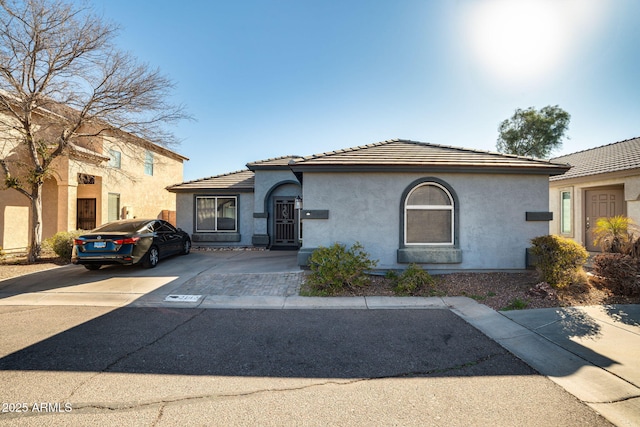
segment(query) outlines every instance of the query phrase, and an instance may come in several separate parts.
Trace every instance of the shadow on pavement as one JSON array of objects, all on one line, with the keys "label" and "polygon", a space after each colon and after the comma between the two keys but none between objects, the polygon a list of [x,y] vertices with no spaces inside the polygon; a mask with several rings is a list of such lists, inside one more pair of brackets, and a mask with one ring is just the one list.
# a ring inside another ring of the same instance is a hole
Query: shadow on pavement
[{"label": "shadow on pavement", "polygon": [[631,326],[640,326],[640,305],[604,305],[603,309],[612,320]]},{"label": "shadow on pavement", "polygon": [[568,337],[595,338],[599,337],[601,334],[601,326],[590,316],[586,313],[578,309],[571,307],[556,309],[556,312],[560,319],[559,322],[564,333]]},{"label": "shadow on pavement", "polygon": [[0,370],[80,371],[155,374],[322,378],[368,378],[422,376],[536,375],[535,371],[448,310],[218,310],[151,308],[121,308],[46,339],[0,359]]}]

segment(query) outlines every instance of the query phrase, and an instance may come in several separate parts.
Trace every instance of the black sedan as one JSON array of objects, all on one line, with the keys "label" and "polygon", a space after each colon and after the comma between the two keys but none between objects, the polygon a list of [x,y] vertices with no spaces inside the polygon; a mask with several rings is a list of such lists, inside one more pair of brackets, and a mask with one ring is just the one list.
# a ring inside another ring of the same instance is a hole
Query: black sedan
[{"label": "black sedan", "polygon": [[130,219],[107,223],[74,239],[72,258],[72,263],[84,265],[88,270],[98,270],[102,265],[113,264],[141,264],[149,269],[155,267],[161,258],[175,254],[189,254],[191,247],[191,241],[188,234],[163,220],[155,219]]}]

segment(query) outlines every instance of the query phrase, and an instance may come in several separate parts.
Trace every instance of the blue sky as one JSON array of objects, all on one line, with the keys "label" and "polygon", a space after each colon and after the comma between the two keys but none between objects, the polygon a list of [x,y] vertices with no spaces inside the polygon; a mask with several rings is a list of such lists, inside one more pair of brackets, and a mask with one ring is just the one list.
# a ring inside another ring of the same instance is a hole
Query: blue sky
[{"label": "blue sky", "polygon": [[640,0],[259,0],[155,1],[91,0],[97,14],[122,26],[117,45],[160,70],[177,84],[173,101],[184,104],[196,120],[183,123],[174,130],[183,143],[175,149],[191,159],[185,165],[185,181],[242,169],[247,162],[289,154],[306,155],[396,138],[495,151],[498,124],[520,108],[558,105],[572,115],[567,141],[554,155],[565,154],[640,136],[640,24]]}]

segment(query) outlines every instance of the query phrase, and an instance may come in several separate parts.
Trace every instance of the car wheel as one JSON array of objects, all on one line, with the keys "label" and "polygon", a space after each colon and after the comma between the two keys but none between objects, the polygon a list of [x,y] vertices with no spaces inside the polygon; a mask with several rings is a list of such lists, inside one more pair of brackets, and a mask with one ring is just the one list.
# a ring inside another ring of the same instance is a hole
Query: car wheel
[{"label": "car wheel", "polygon": [[158,264],[159,260],[159,251],[157,247],[156,246],[152,246],[147,253],[144,265],[145,268],[153,268]]},{"label": "car wheel", "polygon": [[101,266],[100,264],[84,264],[84,267],[89,270],[93,271],[98,270],[102,267]]},{"label": "car wheel", "polygon": [[190,253],[191,246],[191,242],[190,239],[185,239],[185,242],[184,240],[183,245],[181,253],[182,255],[186,255]]}]

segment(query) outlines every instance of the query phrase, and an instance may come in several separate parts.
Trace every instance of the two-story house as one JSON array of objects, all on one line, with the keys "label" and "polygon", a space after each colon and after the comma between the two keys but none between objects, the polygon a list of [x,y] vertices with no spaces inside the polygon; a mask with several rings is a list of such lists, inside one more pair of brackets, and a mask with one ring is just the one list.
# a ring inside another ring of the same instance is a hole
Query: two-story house
[{"label": "two-story house", "polygon": [[[187,158],[173,151],[143,139],[120,133],[114,130],[95,137],[77,139],[63,155],[54,160],[51,176],[46,179],[43,188],[43,239],[51,236],[57,232],[92,228],[110,221],[127,218],[162,218],[175,222],[176,196],[165,188],[183,180],[183,163]],[[24,251],[29,244],[31,229],[30,201],[25,196],[16,190],[0,186],[0,248],[6,252]],[[18,168],[20,158],[25,156],[24,148],[12,138],[0,138],[0,156],[14,166],[14,174],[25,171]],[[47,120],[42,115],[38,120]]]}]

